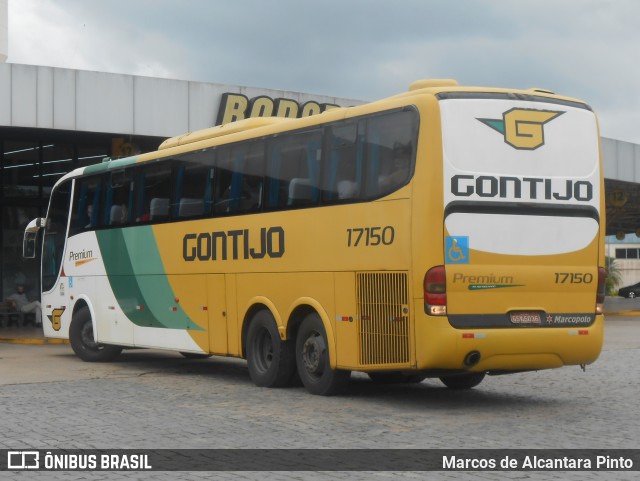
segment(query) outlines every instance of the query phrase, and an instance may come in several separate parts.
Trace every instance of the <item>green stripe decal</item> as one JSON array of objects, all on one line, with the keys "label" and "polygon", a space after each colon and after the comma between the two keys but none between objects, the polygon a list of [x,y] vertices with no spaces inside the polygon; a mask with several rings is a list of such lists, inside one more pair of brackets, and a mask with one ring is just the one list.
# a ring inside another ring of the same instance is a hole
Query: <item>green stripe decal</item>
[{"label": "green stripe decal", "polygon": [[478,290],[497,289],[504,288],[519,287],[523,287],[526,285],[506,284],[472,284],[468,286],[468,290]]},{"label": "green stripe decal", "polygon": [[500,133],[503,134],[505,133],[505,124],[504,120],[496,119],[477,119],[486,125]]},{"label": "green stripe decal", "polygon": [[100,173],[132,165],[136,163],[138,156],[133,156],[115,160],[111,160],[87,166],[83,172],[84,175]]},{"label": "green stripe decal", "polygon": [[96,232],[100,249],[110,285],[120,307],[130,321],[139,326],[189,330],[205,330],[194,323],[179,305],[175,305],[175,295],[164,272],[164,268],[151,226],[141,226],[136,228],[103,230]]}]

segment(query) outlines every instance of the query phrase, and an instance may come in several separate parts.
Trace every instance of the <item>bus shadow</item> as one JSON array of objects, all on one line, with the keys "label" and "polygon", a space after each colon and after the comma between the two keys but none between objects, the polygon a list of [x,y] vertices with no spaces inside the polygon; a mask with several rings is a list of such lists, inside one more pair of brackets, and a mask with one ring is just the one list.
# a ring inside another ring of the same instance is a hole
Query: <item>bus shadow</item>
[{"label": "bus shadow", "polygon": [[[364,374],[353,373],[347,391],[339,395],[340,400],[349,400],[354,402],[391,404],[406,408],[427,408],[437,410],[484,408],[493,412],[500,406],[533,406],[537,409],[560,405],[562,400],[550,398],[538,393],[532,395],[529,386],[525,385],[520,392],[514,391],[512,383],[496,383],[495,379],[489,376],[476,388],[465,390],[453,390],[446,387],[437,379],[428,379],[418,384],[394,384],[386,385],[373,382]],[[246,361],[239,359],[214,356],[204,359],[187,359],[177,353],[140,349],[122,351],[122,355],[115,361],[120,372],[134,376],[167,374],[181,376],[187,378],[196,376],[213,382],[217,381],[239,385],[246,385],[255,389],[265,389],[254,386],[249,376]],[[272,390],[287,396],[310,396],[299,381],[288,388]],[[313,397],[318,400],[323,398]]]},{"label": "bus shadow", "polygon": [[223,381],[234,381],[251,385],[245,361],[239,359],[213,356],[209,358],[197,359],[184,358],[181,354],[168,351],[145,349],[126,349],[113,361],[106,363],[84,363],[71,352],[62,353],[57,356],[94,368],[98,377],[134,377],[160,375],[176,375],[185,377],[194,376],[205,376],[213,380],[217,378]]},{"label": "bus shadow", "polygon": [[503,391],[493,387],[488,387],[487,381],[491,382],[491,378],[486,378],[480,385],[472,389],[460,390],[450,389],[443,385],[437,378],[429,379],[417,384],[401,384],[383,385],[375,383],[360,375],[353,375],[346,396],[359,401],[392,403],[398,407],[409,408],[413,407],[447,411],[454,409],[484,408],[488,411],[495,412],[495,408],[517,406],[522,407],[533,406],[537,409],[557,405],[560,401],[536,395],[515,392],[505,386]]},{"label": "bus shadow", "polygon": [[[532,394],[529,385],[524,385],[521,391],[514,391],[512,383],[498,383],[489,376],[476,388],[465,390],[453,390],[446,387],[437,379],[428,379],[418,384],[381,384],[371,381],[365,374],[353,373],[347,391],[337,396],[340,400],[374,405],[378,404],[386,406],[392,404],[400,408],[428,408],[432,410],[483,409],[494,412],[496,408],[511,406],[545,408],[562,404],[563,400],[547,397],[539,393]],[[239,385],[245,385],[254,389],[265,389],[254,386],[249,376],[246,361],[239,359],[214,356],[203,359],[190,359],[182,357],[179,353],[141,349],[126,350],[113,362],[101,366],[109,366],[105,371],[105,377],[121,376],[132,377],[169,375],[182,377],[186,379],[192,377],[213,382],[217,381]],[[270,390],[270,394],[280,393],[284,396],[293,396],[306,401],[309,395],[299,381],[288,388]],[[327,398],[313,396],[315,403]],[[73,358],[73,353],[66,353],[61,356]]]}]

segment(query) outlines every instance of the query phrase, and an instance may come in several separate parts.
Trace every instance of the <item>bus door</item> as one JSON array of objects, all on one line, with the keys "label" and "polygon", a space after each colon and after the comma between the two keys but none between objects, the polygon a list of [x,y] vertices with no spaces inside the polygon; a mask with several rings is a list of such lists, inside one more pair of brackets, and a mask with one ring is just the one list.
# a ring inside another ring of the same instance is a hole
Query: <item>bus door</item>
[{"label": "bus door", "polygon": [[62,268],[65,253],[72,187],[72,181],[68,180],[55,187],[52,193],[44,229],[41,267],[42,273],[42,297],[41,301],[43,312],[43,327],[46,337],[52,337],[66,336],[71,317],[67,296],[69,288],[68,281]]}]

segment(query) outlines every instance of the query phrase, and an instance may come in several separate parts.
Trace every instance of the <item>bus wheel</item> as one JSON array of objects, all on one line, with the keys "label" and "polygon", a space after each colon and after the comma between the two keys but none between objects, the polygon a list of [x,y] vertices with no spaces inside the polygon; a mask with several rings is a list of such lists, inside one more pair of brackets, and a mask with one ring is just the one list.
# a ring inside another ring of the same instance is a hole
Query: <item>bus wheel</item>
[{"label": "bus wheel", "polygon": [[199,353],[185,352],[180,352],[180,353],[184,358],[189,359],[206,359],[212,357],[212,354]]},{"label": "bus wheel", "polygon": [[73,315],[69,330],[69,337],[71,346],[76,355],[85,362],[109,362],[116,358],[122,350],[120,346],[105,345],[99,344],[94,341],[92,320],[89,308],[85,306],[80,309]]},{"label": "bus wheel", "polygon": [[410,384],[422,382],[427,376],[421,373],[407,373],[399,371],[382,371],[378,372],[373,372],[367,373],[370,379],[374,382],[380,384],[399,384],[403,383]]},{"label": "bus wheel", "polygon": [[266,387],[282,387],[287,385],[292,378],[295,371],[295,361],[292,343],[281,341],[275,320],[269,311],[261,310],[252,318],[247,335],[246,355],[249,373],[252,380],[257,386]]},{"label": "bus wheel", "polygon": [[453,389],[470,389],[478,385],[485,378],[485,373],[470,373],[468,374],[456,375],[441,377],[440,379],[448,388]]},{"label": "bus wheel", "polygon": [[339,393],[347,386],[350,376],[350,371],[338,370],[331,369],[325,329],[319,316],[314,312],[305,317],[298,331],[296,342],[296,360],[298,372],[303,384],[310,393],[320,395],[331,395]]}]

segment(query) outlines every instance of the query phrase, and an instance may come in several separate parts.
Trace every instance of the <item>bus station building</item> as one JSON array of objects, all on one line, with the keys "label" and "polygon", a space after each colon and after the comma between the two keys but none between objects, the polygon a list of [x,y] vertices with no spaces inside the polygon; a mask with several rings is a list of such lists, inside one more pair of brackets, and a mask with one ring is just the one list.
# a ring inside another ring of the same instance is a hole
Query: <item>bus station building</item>
[{"label": "bus station building", "polygon": [[[364,103],[360,100],[269,89],[27,65],[0,63],[0,181],[2,185],[0,219],[0,291],[4,299],[13,292],[18,284],[24,285],[30,299],[37,299],[39,290],[39,259],[22,259],[22,239],[25,226],[33,218],[45,215],[52,186],[61,176],[75,168],[97,163],[106,157],[118,158],[154,150],[167,138],[222,124],[249,116],[276,116],[295,117],[315,114],[334,106],[350,106]],[[607,254],[615,258],[623,278],[621,286],[640,281],[640,145],[602,137],[601,141],[607,197]]]}]

